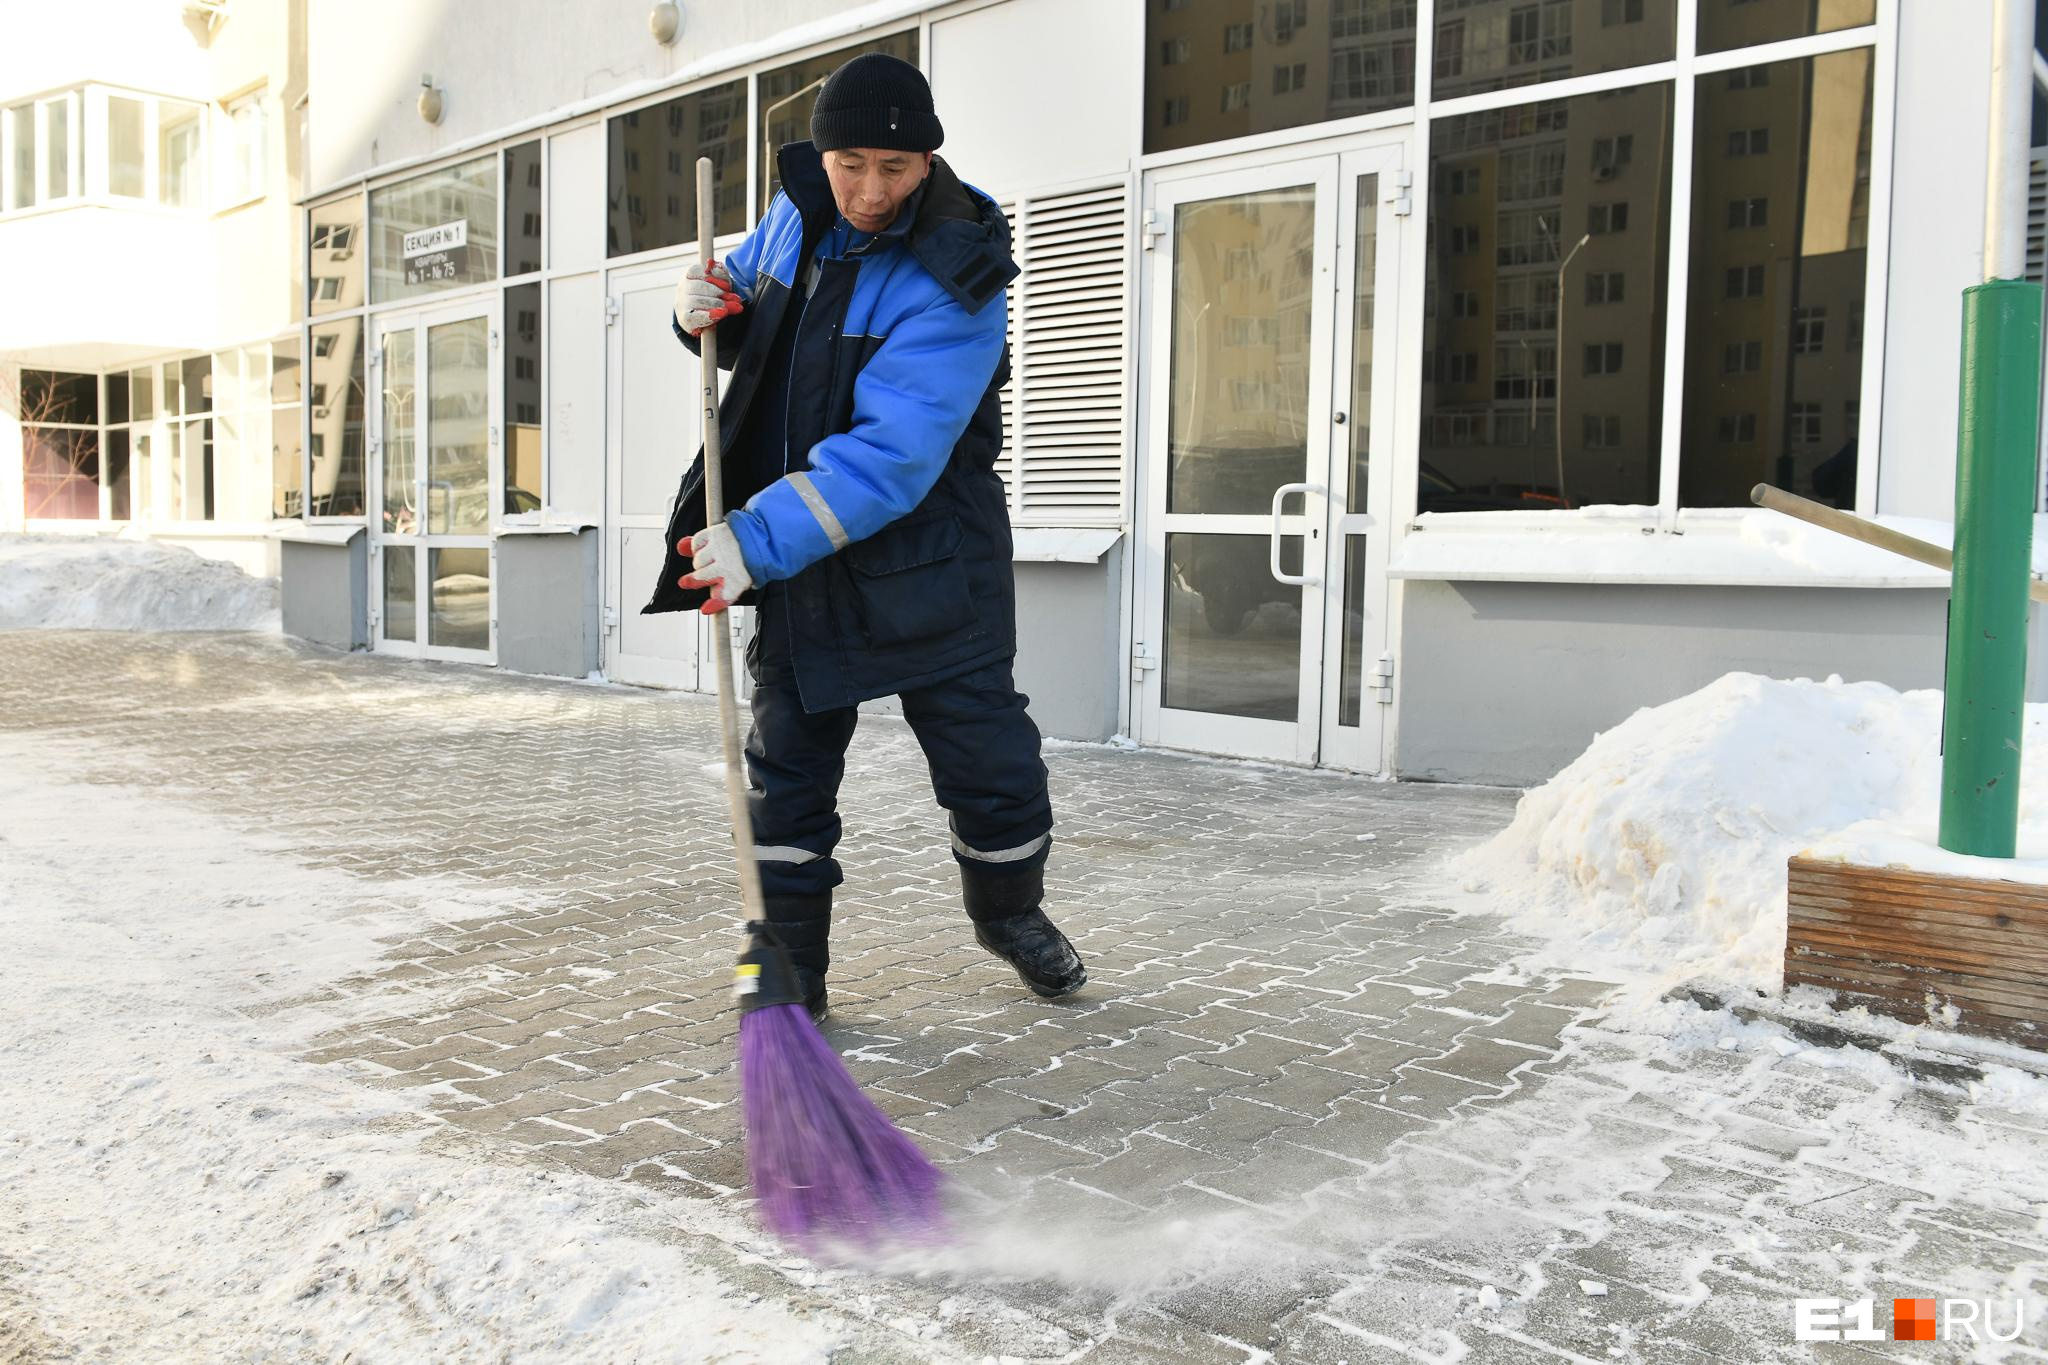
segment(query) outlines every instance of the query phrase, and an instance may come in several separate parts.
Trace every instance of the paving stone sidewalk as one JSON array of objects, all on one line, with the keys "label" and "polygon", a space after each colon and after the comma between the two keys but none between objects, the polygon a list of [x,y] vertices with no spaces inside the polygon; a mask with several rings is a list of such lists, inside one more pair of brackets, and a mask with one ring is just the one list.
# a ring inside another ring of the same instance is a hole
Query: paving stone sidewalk
[{"label": "paving stone sidewalk", "polygon": [[[893,1271],[826,1278],[826,1292],[905,1324],[901,1357],[1139,1361],[1622,1360],[1968,1359],[1949,1343],[1794,1344],[1791,1301],[1801,1295],[2029,1295],[2035,1319],[2012,1357],[2048,1360],[2048,1122],[1952,1087],[1822,1065],[1793,1047],[1676,1050],[1604,1020],[1605,983],[1568,974],[1503,972],[1524,947],[1496,923],[1432,905],[1439,858],[1506,825],[1515,796],[1083,746],[1048,747],[1057,821],[1052,906],[1089,963],[1093,985],[1074,1002],[1037,1002],[971,941],[922,760],[900,721],[864,718],[843,789],[847,827],[829,1036],[873,1097],[955,1177],[963,1245]],[[744,1179],[728,979],[737,923],[716,769],[715,709],[706,699],[348,655],[257,636],[0,633],[0,729],[96,740],[127,756],[127,771],[94,775],[169,789],[236,826],[286,835],[308,861],[377,879],[449,875],[520,892],[506,914],[394,944],[375,986],[404,986],[418,1006],[333,1036],[311,1060],[426,1095],[440,1115],[512,1160],[547,1160],[680,1199],[742,1202]],[[2004,1182],[1951,1187],[1926,1152],[1872,1146],[1864,1136],[1903,1117]],[[819,1285],[812,1273],[749,1257],[762,1284]]]}]

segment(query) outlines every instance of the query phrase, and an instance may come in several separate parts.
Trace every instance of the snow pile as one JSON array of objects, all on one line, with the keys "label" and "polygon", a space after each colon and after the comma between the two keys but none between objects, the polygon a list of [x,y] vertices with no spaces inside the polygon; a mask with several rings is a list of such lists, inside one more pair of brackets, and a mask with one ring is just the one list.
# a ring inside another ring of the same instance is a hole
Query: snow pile
[{"label": "snow pile", "polygon": [[0,629],[32,628],[154,631],[219,630],[277,631],[280,625],[277,580],[252,578],[233,565],[201,556],[188,549],[139,539],[72,536],[0,535]]},{"label": "snow pile", "polygon": [[[1524,795],[1509,829],[1451,865],[1462,889],[1486,896],[1479,909],[1508,913],[1514,927],[1547,939],[1555,959],[1581,969],[1650,977],[1657,987],[1688,979],[1775,991],[1781,984],[1786,925],[1785,864],[1794,853],[2011,880],[2048,881],[2048,776],[2039,762],[2024,766],[2019,863],[1947,855],[1933,846],[1939,810],[1941,694],[1935,691],[1898,692],[1881,684],[1774,680],[1737,672],[1668,705],[1644,709],[1602,736],[1556,778]],[[2027,745],[2035,750],[2048,738],[2048,705],[2028,707]]]}]

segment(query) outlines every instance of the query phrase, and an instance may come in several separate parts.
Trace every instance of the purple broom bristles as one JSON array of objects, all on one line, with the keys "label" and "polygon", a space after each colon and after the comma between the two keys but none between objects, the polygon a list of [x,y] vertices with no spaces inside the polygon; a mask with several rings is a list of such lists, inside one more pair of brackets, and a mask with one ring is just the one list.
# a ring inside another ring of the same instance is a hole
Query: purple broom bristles
[{"label": "purple broom bristles", "polygon": [[800,1004],[780,1004],[753,1009],[740,1017],[739,1064],[750,1178],[765,1228],[808,1251],[837,1242],[871,1247],[885,1237],[929,1242],[941,1233],[940,1172],[864,1093]]}]

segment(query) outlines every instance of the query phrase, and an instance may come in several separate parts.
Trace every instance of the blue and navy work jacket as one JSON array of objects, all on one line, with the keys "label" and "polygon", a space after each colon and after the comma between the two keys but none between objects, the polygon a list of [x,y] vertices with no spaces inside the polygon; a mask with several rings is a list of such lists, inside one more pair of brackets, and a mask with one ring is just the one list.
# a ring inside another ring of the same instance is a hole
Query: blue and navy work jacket
[{"label": "blue and navy work jacket", "polygon": [[[747,307],[718,324],[720,365],[734,371],[720,406],[724,485],[737,508],[727,518],[758,588],[747,603],[787,613],[797,684],[806,710],[815,712],[936,683],[1012,656],[1015,646],[1012,546],[1003,487],[994,470],[1003,438],[999,391],[1008,378],[1005,285],[1017,274],[1001,209],[934,157],[930,175],[891,229],[869,239],[849,232],[836,207],[819,152],[808,141],[784,146],[777,157],[782,186],[762,221],[724,261]],[[701,450],[681,483],[660,579],[643,613],[682,611],[701,605],[707,594],[676,585],[689,568],[674,544],[705,525]],[[789,310],[797,310],[785,411],[770,417],[754,403]]]}]

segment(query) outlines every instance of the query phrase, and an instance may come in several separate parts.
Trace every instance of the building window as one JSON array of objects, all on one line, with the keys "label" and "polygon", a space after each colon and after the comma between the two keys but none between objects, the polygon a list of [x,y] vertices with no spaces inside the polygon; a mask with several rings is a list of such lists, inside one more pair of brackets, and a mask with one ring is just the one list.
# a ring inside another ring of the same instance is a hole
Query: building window
[{"label": "building window", "polygon": [[1700,52],[1709,53],[1874,24],[1877,0],[1830,0],[1826,4],[1789,3],[1784,0],[1720,3],[1715,0],[1701,0],[1698,6],[1697,45]]},{"label": "building window", "polygon": [[372,191],[369,198],[370,288],[372,303],[416,297],[442,289],[491,280],[498,277],[499,158],[485,155]]},{"label": "building window", "polygon": [[[744,168],[747,141],[746,82],[742,79],[618,115],[607,120],[608,155],[606,245],[608,258],[697,241],[695,167],[698,155],[710,156],[716,169],[714,230],[721,234],[742,231],[748,220]],[[790,119],[790,109],[801,107],[806,126],[815,91],[801,88],[830,70],[795,78],[811,69],[809,62],[761,77],[764,119],[783,142],[804,137]],[[778,143],[764,145],[764,205],[774,173],[767,166]],[[681,150],[680,166],[672,170],[670,152]],[[772,110],[769,102],[787,97],[790,102]]]},{"label": "building window", "polygon": [[1727,136],[1727,154],[1732,158],[1769,156],[1770,150],[1770,129],[1766,127],[1733,130]]},{"label": "building window", "polygon": [[505,292],[504,398],[508,439],[501,444],[499,453],[504,515],[518,515],[539,510],[541,504],[543,435],[540,420],[544,355],[541,326],[542,288],[538,282],[509,287]]},{"label": "building window", "polygon": [[[756,214],[764,214],[780,179],[775,154],[783,144],[807,139],[818,88],[833,71],[856,56],[879,51],[917,66],[920,56],[917,30],[913,28],[830,51],[766,72],[756,78],[758,152],[757,181],[762,190]],[[741,231],[747,219],[743,178],[738,169],[747,145],[747,82],[742,80],[683,99],[704,99],[697,126],[685,137],[684,120],[675,115],[666,136],[683,138],[690,168],[698,155],[711,155],[719,168],[717,232]],[[694,169],[682,194],[691,203],[687,233],[676,241],[695,242]],[[684,110],[683,101],[672,101],[662,109]]]},{"label": "building window", "polygon": [[1275,95],[1293,93],[1306,88],[1307,66],[1306,62],[1298,62],[1290,65],[1279,65],[1274,68],[1273,77],[1273,91]]},{"label": "building window", "polygon": [[1234,83],[1224,86],[1221,93],[1221,110],[1226,113],[1247,109],[1250,103],[1250,81]]},{"label": "building window", "polygon": [[[1431,182],[1468,191],[1431,196],[1424,274],[1451,301],[1441,317],[1423,319],[1425,352],[1475,350],[1490,361],[1477,402],[1471,388],[1424,384],[1420,458],[1441,476],[1441,487],[1423,480],[1417,511],[1577,507],[1595,503],[1654,504],[1658,497],[1662,439],[1673,85],[1658,83],[1437,119],[1431,129]],[[1624,194],[1613,175],[1624,135],[1636,179]],[[1459,317],[1461,292],[1493,301],[1477,318]],[[1657,26],[1647,5],[1645,23],[1618,30],[1625,43]],[[1592,434],[1600,458],[1584,459]],[[1474,250],[1490,231],[1490,253]],[[1573,349],[1560,357],[1559,331]],[[1470,168],[1469,185],[1451,178]],[[1513,198],[1540,189],[1546,198]]]},{"label": "building window", "polygon": [[1769,67],[1750,67],[1735,70],[1728,73],[1726,79],[1726,89],[1733,91],[1763,88],[1769,85]]},{"label": "building window", "polygon": [[1621,374],[1623,362],[1623,345],[1617,342],[1586,344],[1583,349],[1584,366],[1583,373],[1588,376],[1599,376]]},{"label": "building window", "polygon": [[1603,167],[1613,172],[1632,160],[1633,137],[1629,134],[1620,134],[1615,136],[1596,138],[1593,144],[1592,160],[1596,170]]},{"label": "building window", "polygon": [[1764,267],[1760,265],[1731,266],[1725,272],[1725,297],[1731,300],[1761,298],[1764,293]]},{"label": "building window", "polygon": [[[1854,318],[1865,304],[1874,81],[1874,49],[1865,47],[1768,64],[1773,122],[1744,136],[1744,146],[1765,148],[1740,165],[1718,156],[1723,136],[1713,131],[1756,116],[1757,99],[1716,77],[1698,84],[1691,241],[1692,300],[1686,319],[1685,435],[1679,472],[1680,502],[1685,507],[1746,507],[1751,486],[1764,481],[1838,507],[1854,506],[1857,453],[1854,439],[1829,436],[1822,419],[1861,394],[1861,352],[1851,345],[1826,345],[1829,318]],[[1719,422],[1730,404],[1720,361],[1732,342],[1761,337],[1759,373],[1778,376],[1766,392],[1743,379],[1746,405],[1764,404],[1753,427],[1763,438],[1739,454],[1699,454],[1707,446],[1753,444],[1722,437]],[[1728,234],[1724,206],[1758,183],[1760,176],[1794,198],[1739,235]],[[1759,5],[1759,23],[1780,7]]]},{"label": "building window", "polygon": [[261,197],[266,193],[268,134],[268,121],[263,92],[258,92],[237,100],[227,106],[228,135],[224,173],[225,184],[223,202],[228,205],[241,204]]},{"label": "building window", "polygon": [[1587,233],[1597,236],[1623,232],[1628,228],[1629,201],[1617,201],[1610,203],[1596,203],[1588,206],[1587,223]]},{"label": "building window", "polygon": [[1439,4],[1433,70],[1435,99],[1444,99],[1670,60],[1676,55],[1676,5],[1667,0],[1606,0],[1584,7],[1583,20],[1601,19],[1603,27],[1590,34],[1574,32],[1574,16],[1582,7],[1574,0],[1468,0],[1457,4]]},{"label": "building window", "polygon": [[1727,343],[1723,351],[1722,373],[1730,375],[1759,373],[1762,365],[1762,342],[1754,340]]},{"label": "building window", "polygon": [[1644,19],[1644,0],[1602,0],[1602,25],[1608,27],[1641,23]]},{"label": "building window", "polygon": [[1224,53],[1233,53],[1250,50],[1253,44],[1254,25],[1249,23],[1227,25],[1224,32]]},{"label": "building window", "polygon": [[1819,445],[1823,439],[1821,406],[1818,402],[1806,401],[1795,401],[1789,404],[1788,414],[1789,436],[1791,443],[1796,446],[1810,447]]},{"label": "building window", "polygon": [[1719,444],[1726,445],[1739,444],[1746,445],[1755,444],[1757,421],[1754,413],[1724,414],[1717,418],[1716,439]]},{"label": "building window", "polygon": [[1175,126],[1185,124],[1189,117],[1189,102],[1187,96],[1178,96],[1164,101],[1162,112],[1162,121],[1165,126]]},{"label": "building window", "polygon": [[1452,292],[1452,317],[1463,319],[1476,318],[1480,315],[1479,293],[1472,290],[1460,290]]},{"label": "building window", "polygon": [[503,248],[505,263],[504,274],[509,277],[536,272],[543,267],[543,249],[544,203],[541,179],[541,143],[536,140],[505,149],[503,154],[505,190]]},{"label": "building window", "polygon": [[1184,64],[1189,60],[1190,42],[1185,36],[1163,40],[1160,49],[1160,66],[1175,66]]},{"label": "building window", "polygon": [[1794,355],[1809,355],[1821,353],[1824,346],[1827,310],[1823,304],[1793,308],[1791,344]]},{"label": "building window", "polygon": [[1727,226],[1731,229],[1748,229],[1765,227],[1768,221],[1768,199],[1760,197],[1730,199],[1727,212]]},{"label": "building window", "polygon": [[201,108],[191,105],[178,105],[163,101],[158,108],[158,200],[167,207],[194,208],[201,206],[204,196],[201,119]]},{"label": "building window", "polygon": [[1453,352],[1446,356],[1443,374],[1444,382],[1455,384],[1471,384],[1479,381],[1479,357],[1477,352]]}]

